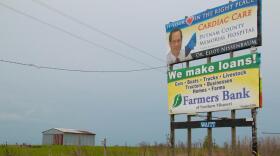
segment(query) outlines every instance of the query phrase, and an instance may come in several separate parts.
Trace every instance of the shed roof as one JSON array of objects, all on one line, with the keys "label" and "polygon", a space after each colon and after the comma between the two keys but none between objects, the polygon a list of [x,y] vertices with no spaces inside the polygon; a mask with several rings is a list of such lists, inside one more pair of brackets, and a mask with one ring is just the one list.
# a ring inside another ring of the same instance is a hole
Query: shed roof
[{"label": "shed roof", "polygon": [[67,133],[78,134],[84,134],[91,135],[95,135],[97,134],[88,131],[82,130],[71,129],[61,128],[52,128],[50,129],[42,132],[42,133],[46,132],[50,130],[57,130],[63,133]]}]

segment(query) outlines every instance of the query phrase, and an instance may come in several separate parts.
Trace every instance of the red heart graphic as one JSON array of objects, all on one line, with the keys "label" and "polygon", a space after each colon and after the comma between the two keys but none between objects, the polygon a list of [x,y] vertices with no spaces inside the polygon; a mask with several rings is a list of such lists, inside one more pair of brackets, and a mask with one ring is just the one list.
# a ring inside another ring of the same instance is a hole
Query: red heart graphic
[{"label": "red heart graphic", "polygon": [[193,17],[189,17],[186,19],[186,23],[189,25],[191,25],[194,19]]}]

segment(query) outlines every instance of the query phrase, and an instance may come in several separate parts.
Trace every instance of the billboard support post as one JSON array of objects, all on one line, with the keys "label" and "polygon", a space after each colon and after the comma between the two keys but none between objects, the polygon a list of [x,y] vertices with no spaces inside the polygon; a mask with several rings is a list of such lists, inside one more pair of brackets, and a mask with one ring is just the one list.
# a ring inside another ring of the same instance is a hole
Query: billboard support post
[{"label": "billboard support post", "polygon": [[[175,156],[175,129],[173,125],[171,124],[175,122],[175,116],[176,115],[172,114],[170,116],[170,138],[169,142],[170,140],[171,155],[171,156]],[[169,65],[169,69],[170,71],[173,70],[173,65]]]},{"label": "billboard support post", "polygon": [[256,108],[255,108],[251,110],[252,118],[253,118],[252,131],[252,154],[255,156],[259,155],[258,154],[258,150],[257,137],[257,130],[256,121],[256,117],[257,113]]},{"label": "billboard support post", "polygon": [[[192,130],[193,129],[189,128],[187,130],[187,152],[188,156],[190,156],[192,153],[192,138],[191,140],[192,136]],[[190,122],[191,122],[191,119],[192,115],[187,115],[187,121]],[[189,68],[189,61],[187,61],[186,64],[186,68]]]},{"label": "billboard support post", "polygon": [[[192,149],[191,151],[192,147],[192,138],[191,140],[192,136],[192,132],[191,128],[188,128],[187,133],[188,131],[187,135],[188,133],[187,137],[188,135],[187,139],[188,145],[187,146],[187,150],[188,156],[190,156],[192,153]],[[186,121],[191,122],[191,115],[188,115],[187,118],[188,120]]]},{"label": "billboard support post", "polygon": [[[232,145],[232,154],[235,155],[236,155],[236,127],[232,126],[234,127],[231,127],[231,136],[232,138],[231,137]],[[231,119],[233,119],[233,121],[236,117],[236,111],[235,110],[231,110]]]},{"label": "billboard support post", "polygon": [[[258,154],[258,150],[257,135],[257,129],[256,122],[257,110],[258,109],[254,108],[252,109],[251,110],[251,114],[253,119],[252,132],[252,154],[255,156],[259,155]],[[256,47],[252,47],[251,50],[251,52],[252,54],[257,52],[257,48]]]},{"label": "billboard support post", "polygon": [[[212,128],[208,128],[207,131],[207,137],[208,151],[208,156],[212,156],[212,149],[213,145],[212,138]],[[212,112],[208,112],[207,115],[207,119],[208,121],[212,120]],[[211,63],[211,57],[207,57],[207,63]]]},{"label": "billboard support post", "polygon": [[[207,140],[208,148],[207,146],[208,150],[208,156],[212,156],[212,150],[213,146],[212,139],[212,128],[207,128]],[[212,117],[212,112],[208,112],[207,115],[207,121],[211,121]]]},{"label": "billboard support post", "polygon": [[[235,155],[236,155],[236,127],[232,126],[234,127],[231,127],[231,136],[232,138],[231,137],[232,145],[232,154]],[[235,110],[231,110],[231,119],[233,119],[233,121],[236,117],[236,111]],[[230,52],[230,58],[233,58],[234,56],[234,52]]]},{"label": "billboard support post", "polygon": [[170,127],[170,140],[171,152],[171,156],[175,156],[175,130],[172,124],[174,121],[175,123],[175,116],[176,115],[172,114],[170,116],[170,124],[171,122]]}]

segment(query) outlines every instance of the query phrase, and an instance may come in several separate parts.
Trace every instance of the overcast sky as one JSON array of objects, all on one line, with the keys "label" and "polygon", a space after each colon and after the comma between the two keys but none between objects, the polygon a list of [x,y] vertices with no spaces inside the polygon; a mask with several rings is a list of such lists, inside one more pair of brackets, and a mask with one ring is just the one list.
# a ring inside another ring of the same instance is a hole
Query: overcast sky
[{"label": "overcast sky", "polygon": [[[123,73],[85,73],[50,70],[4,63],[0,64],[0,142],[41,144],[42,131],[55,127],[80,129],[92,131],[97,134],[96,143],[100,145],[100,140],[106,136],[110,145],[136,145],[143,141],[150,143],[166,141],[166,136],[169,132],[169,117],[167,111],[167,86],[166,69],[147,71]],[[126,70],[164,66],[166,61],[160,61],[138,51],[62,16],[40,5],[37,0],[0,0],[0,59],[15,61],[39,65],[74,69],[93,70]],[[165,34],[165,24],[200,12],[228,2],[224,0],[206,0],[188,1],[184,0],[170,1],[163,0],[159,1],[143,0],[139,1],[123,0],[40,0],[43,2],[91,26],[120,39],[160,59],[165,60],[167,49]],[[280,66],[278,45],[280,33],[277,29],[280,24],[279,11],[280,2],[275,0],[263,1],[263,46],[258,48],[262,55],[262,67],[264,106],[258,113],[258,130],[259,136],[263,136],[262,132],[280,132],[279,112],[280,106],[278,102],[280,72],[278,68]],[[212,130],[216,142],[230,141],[230,128]],[[207,134],[205,129],[201,130],[194,130],[194,142],[200,141]],[[238,137],[250,136],[251,128],[237,128]],[[186,141],[186,130],[176,130],[176,140]],[[245,117],[251,115],[246,111],[240,111],[237,117]],[[230,116],[229,112],[224,113],[214,113],[213,116]],[[181,116],[176,120],[185,120],[186,116]],[[8,9],[2,5],[11,6],[14,10]],[[24,16],[18,12],[25,12]],[[96,44],[106,48],[100,48]],[[25,17],[30,15],[34,18]],[[125,58],[119,55],[129,57]]]}]

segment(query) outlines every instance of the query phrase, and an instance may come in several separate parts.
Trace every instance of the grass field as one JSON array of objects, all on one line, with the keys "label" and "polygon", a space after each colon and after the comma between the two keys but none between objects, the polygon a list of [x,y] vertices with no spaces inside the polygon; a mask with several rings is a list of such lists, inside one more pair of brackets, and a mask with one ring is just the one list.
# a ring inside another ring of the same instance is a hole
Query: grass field
[{"label": "grass field", "polygon": [[[0,150],[0,156],[104,156],[104,148],[99,146],[93,147],[88,147],[66,146],[30,146],[8,145],[1,145]],[[164,145],[165,144],[150,145],[142,143],[137,147],[131,147],[115,146],[106,148],[107,156],[171,156],[171,149]],[[269,138],[260,139],[259,144],[259,155],[264,156],[280,156],[280,138],[275,137]],[[237,151],[236,155],[241,156],[251,156],[250,144],[249,139],[243,139],[242,141],[238,141],[237,147]],[[226,142],[223,147],[214,146],[213,151],[213,156],[232,156],[232,152],[230,147]],[[192,152],[192,156],[207,156],[207,148],[201,144],[199,145],[193,145]],[[178,144],[175,150],[176,156],[186,156],[187,150],[184,144]]]}]

